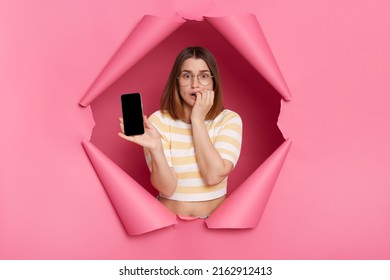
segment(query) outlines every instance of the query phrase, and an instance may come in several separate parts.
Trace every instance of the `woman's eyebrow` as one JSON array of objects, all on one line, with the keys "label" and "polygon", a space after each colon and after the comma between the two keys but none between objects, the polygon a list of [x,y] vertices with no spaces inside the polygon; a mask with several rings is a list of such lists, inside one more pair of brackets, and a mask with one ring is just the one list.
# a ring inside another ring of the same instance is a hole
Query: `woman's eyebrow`
[{"label": "woman's eyebrow", "polygon": [[[200,70],[199,73],[210,72],[212,71],[209,70]],[[183,72],[194,73],[190,70],[185,70],[185,69],[180,72]]]}]

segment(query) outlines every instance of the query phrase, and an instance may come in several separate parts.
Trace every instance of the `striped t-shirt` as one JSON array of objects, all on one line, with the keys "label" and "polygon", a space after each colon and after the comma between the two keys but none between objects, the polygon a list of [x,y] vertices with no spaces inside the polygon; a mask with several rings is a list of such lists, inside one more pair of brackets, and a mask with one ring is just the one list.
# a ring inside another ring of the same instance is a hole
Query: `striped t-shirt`
[{"label": "striped t-shirt", "polygon": [[[171,196],[165,198],[181,201],[205,201],[215,199],[221,197],[226,194],[227,184],[227,176],[222,182],[217,185],[210,186],[206,185],[199,170],[195,154],[192,136],[192,126],[182,121],[172,119],[169,114],[164,113],[157,111],[149,117],[150,122],[156,127],[161,136],[164,152],[169,166],[173,167],[178,179],[178,184],[175,193]],[[220,154],[222,158],[231,161],[235,167],[240,154],[242,138],[242,120],[238,114],[230,110],[225,109],[213,120],[209,120],[205,121],[210,138],[214,146]],[[146,160],[151,171],[151,158],[148,150],[145,150]]]}]

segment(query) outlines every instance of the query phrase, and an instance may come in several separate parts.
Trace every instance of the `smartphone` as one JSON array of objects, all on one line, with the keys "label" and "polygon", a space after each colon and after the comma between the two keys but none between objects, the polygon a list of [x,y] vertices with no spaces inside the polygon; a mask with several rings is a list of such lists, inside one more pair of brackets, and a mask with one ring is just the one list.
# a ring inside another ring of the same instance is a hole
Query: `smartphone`
[{"label": "smartphone", "polygon": [[125,135],[129,136],[145,134],[144,133],[143,108],[141,94],[139,93],[129,93],[121,95],[122,113],[124,125],[124,131]]}]

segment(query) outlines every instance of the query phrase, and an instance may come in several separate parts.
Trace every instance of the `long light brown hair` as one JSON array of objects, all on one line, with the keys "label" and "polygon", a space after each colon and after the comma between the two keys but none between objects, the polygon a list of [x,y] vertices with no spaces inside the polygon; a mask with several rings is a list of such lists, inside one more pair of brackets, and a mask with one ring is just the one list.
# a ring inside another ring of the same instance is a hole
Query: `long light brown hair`
[{"label": "long light brown hair", "polygon": [[160,105],[161,112],[169,113],[172,118],[176,120],[183,120],[185,116],[184,115],[183,101],[179,93],[178,88],[179,87],[177,78],[180,74],[182,65],[185,60],[189,58],[201,59],[205,61],[208,66],[213,77],[214,102],[212,107],[206,116],[206,120],[211,120],[216,118],[224,109],[223,105],[221,81],[218,66],[215,58],[210,51],[203,47],[196,46],[192,47],[188,47],[182,50],[176,58],[162,95]]}]

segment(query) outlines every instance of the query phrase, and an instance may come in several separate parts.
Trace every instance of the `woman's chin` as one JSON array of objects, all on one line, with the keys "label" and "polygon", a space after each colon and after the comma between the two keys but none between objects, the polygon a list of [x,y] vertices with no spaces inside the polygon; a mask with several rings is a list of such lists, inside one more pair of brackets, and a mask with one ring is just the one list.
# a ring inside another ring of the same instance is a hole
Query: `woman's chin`
[{"label": "woman's chin", "polygon": [[197,98],[191,98],[189,99],[188,99],[184,102],[188,105],[186,106],[193,107],[195,105],[196,99]]}]

